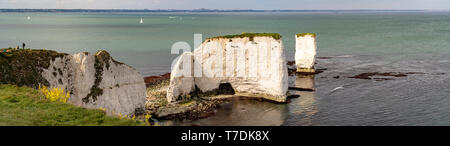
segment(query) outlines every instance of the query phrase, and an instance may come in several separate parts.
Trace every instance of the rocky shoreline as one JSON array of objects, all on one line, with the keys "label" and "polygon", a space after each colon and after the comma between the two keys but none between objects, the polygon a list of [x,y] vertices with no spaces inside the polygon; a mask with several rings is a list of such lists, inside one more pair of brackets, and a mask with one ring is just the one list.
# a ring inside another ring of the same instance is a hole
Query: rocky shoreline
[{"label": "rocky shoreline", "polygon": [[[204,97],[198,97],[190,100],[184,101],[180,101],[172,103],[167,103],[167,90],[169,86],[170,80],[170,73],[166,73],[161,75],[144,77],[144,80],[147,87],[147,96],[145,106],[145,110],[146,114],[152,115],[152,118],[158,120],[195,120],[209,117],[215,114],[216,109],[220,107],[222,104],[230,102],[233,100],[253,100],[263,102],[271,102],[277,104],[285,104],[290,102],[290,99],[297,98],[300,96],[298,95],[288,95],[286,102],[276,102],[259,97],[253,97],[236,94],[237,95],[215,95]],[[290,75],[299,74],[295,72],[294,61],[289,61],[287,62],[289,73]],[[289,91],[290,90],[305,91],[312,92],[315,90],[296,88],[290,87]],[[322,73],[325,69],[317,69],[316,73],[311,73],[311,75]]]},{"label": "rocky shoreline", "polygon": [[195,120],[209,117],[215,114],[217,108],[221,107],[221,105],[230,102],[234,100],[253,100],[263,102],[271,102],[277,104],[285,104],[290,102],[290,99],[300,97],[297,95],[289,95],[287,101],[282,103],[269,100],[264,98],[258,97],[253,97],[237,95],[216,95],[205,97],[199,97],[184,101],[180,101],[172,103],[167,103],[166,90],[168,89],[170,77],[170,73],[158,76],[153,76],[145,77],[144,79],[147,86],[147,96],[145,106],[145,113],[152,116],[153,119],[160,120]]},{"label": "rocky shoreline", "polygon": [[212,100],[210,99],[196,98],[189,100],[185,101],[181,101],[173,103],[168,103],[167,101],[166,92],[168,88],[169,84],[170,73],[158,76],[153,76],[145,77],[144,79],[147,86],[147,99],[145,104],[145,108],[146,114],[152,115],[153,118],[157,120],[182,120],[180,119],[194,120],[208,117],[214,114],[216,108],[220,106],[223,103],[228,101],[224,99],[216,99]]}]

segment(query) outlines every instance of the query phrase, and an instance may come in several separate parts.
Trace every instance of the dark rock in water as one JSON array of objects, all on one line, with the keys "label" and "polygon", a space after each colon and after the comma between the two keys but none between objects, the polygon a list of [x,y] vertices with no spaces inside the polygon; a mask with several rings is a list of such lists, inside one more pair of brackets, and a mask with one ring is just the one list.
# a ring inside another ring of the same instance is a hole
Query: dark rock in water
[{"label": "dark rock in water", "polygon": [[302,91],[308,91],[312,92],[316,90],[314,89],[302,88],[294,87],[290,87],[287,89],[291,90]]},{"label": "dark rock in water", "polygon": [[[389,80],[393,80],[393,78],[382,78],[385,77],[406,77],[410,74],[423,74],[425,73],[413,72],[408,72],[404,73],[400,72],[386,72],[382,73],[378,72],[368,72],[366,73],[362,73],[348,78],[364,79],[369,80],[375,79],[373,80],[380,81]],[[373,77],[375,76],[383,76],[381,77]]]},{"label": "dark rock in water", "polygon": [[334,57],[317,57],[317,59],[332,59]]},{"label": "dark rock in water", "polygon": [[395,80],[392,78],[372,78],[376,81],[382,81],[391,80]]},{"label": "dark rock in water", "polygon": [[288,98],[299,98],[301,96],[299,95],[292,95],[288,96]]}]

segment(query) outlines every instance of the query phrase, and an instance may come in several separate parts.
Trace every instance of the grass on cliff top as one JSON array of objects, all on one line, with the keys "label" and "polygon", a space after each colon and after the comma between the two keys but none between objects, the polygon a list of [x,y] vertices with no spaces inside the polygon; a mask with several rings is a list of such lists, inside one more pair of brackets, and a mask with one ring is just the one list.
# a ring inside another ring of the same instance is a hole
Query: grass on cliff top
[{"label": "grass on cliff top", "polygon": [[18,87],[14,85],[4,85],[0,84],[0,126],[136,126],[143,125],[138,121],[127,119],[120,119],[119,117],[107,116],[103,111],[95,109],[88,109],[58,102],[51,102],[42,97],[37,90],[26,87]]},{"label": "grass on cliff top", "polygon": [[277,33],[241,33],[243,34],[232,35],[218,36],[210,38],[207,39],[207,40],[215,38],[243,38],[247,37],[251,39],[249,40],[253,40],[254,37],[271,37],[277,40],[280,40],[281,39],[281,35]]},{"label": "grass on cliff top", "polygon": [[295,35],[298,37],[303,37],[307,35],[309,35],[313,37],[316,37],[316,34],[314,33],[300,33]]}]

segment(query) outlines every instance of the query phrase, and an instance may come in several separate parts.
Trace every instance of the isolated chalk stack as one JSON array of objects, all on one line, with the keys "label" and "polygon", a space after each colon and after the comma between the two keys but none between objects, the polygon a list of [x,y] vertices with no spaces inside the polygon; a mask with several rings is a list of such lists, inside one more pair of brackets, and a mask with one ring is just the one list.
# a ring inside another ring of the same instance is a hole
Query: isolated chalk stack
[{"label": "isolated chalk stack", "polygon": [[296,35],[296,46],[295,59],[297,70],[297,72],[302,73],[315,73],[315,69],[314,67],[316,55],[317,46],[316,41],[316,34],[312,33],[302,33]]}]

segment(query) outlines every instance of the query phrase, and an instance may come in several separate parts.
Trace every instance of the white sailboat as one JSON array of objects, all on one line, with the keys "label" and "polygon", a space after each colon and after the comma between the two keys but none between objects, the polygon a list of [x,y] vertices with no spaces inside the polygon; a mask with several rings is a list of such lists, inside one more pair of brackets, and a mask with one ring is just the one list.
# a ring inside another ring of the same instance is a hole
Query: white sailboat
[{"label": "white sailboat", "polygon": [[143,18],[141,16],[140,23],[140,24],[144,23]]},{"label": "white sailboat", "polygon": [[27,20],[31,20],[31,17],[29,16],[27,16]]}]

